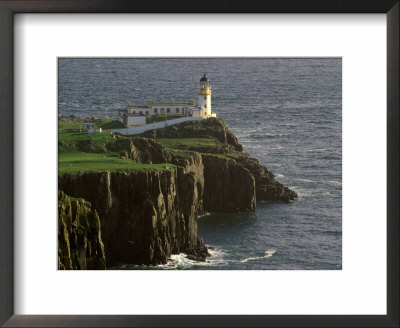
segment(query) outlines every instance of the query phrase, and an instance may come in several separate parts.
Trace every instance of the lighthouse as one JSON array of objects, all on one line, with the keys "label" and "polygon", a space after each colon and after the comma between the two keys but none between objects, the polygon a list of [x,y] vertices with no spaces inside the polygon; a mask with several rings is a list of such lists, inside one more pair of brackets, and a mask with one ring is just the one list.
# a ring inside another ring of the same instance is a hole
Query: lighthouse
[{"label": "lighthouse", "polygon": [[205,117],[211,116],[212,113],[211,108],[211,86],[209,81],[205,73],[202,78],[200,80],[198,99],[198,105],[201,109],[201,112],[205,113],[204,114],[200,116],[207,116]]},{"label": "lighthouse", "polygon": [[167,117],[171,117],[171,119],[178,118],[181,120],[186,117],[187,119],[200,118],[206,119],[214,117],[217,117],[216,113],[213,113],[211,107],[211,86],[208,78],[207,78],[205,73],[199,82],[198,103],[196,106],[194,98],[188,103],[175,102],[172,97],[169,102],[155,103],[150,97],[146,106],[134,106],[128,101],[127,109],[119,110],[119,121],[127,127],[134,127],[148,124],[148,118],[152,117],[161,116],[167,121]]}]

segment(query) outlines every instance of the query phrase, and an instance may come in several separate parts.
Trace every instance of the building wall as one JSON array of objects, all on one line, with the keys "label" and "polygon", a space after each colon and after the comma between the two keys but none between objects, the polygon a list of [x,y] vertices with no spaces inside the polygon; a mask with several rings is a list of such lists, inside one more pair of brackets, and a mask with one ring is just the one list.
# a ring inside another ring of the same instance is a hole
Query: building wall
[{"label": "building wall", "polygon": [[130,127],[131,126],[145,125],[147,122],[146,117],[144,116],[127,116],[126,125],[126,126]]},{"label": "building wall", "polygon": [[202,117],[202,112],[204,111],[197,110],[193,110],[191,116],[192,117]]},{"label": "building wall", "polygon": [[[146,124],[146,125],[134,127],[118,129],[111,129],[106,131],[110,131],[123,135],[131,135],[140,134],[153,129],[154,128],[153,124]],[[165,121],[155,123],[155,128],[157,129],[164,128],[170,126],[188,121],[193,121],[202,120],[205,118],[199,117],[180,117],[182,118],[178,118],[170,120],[169,119],[166,123]]]},{"label": "building wall", "polygon": [[[172,115],[176,116],[180,115],[185,116],[184,107],[190,105],[188,104],[155,104],[148,108],[130,108],[128,109],[128,113],[133,113],[142,114],[147,116],[158,115]],[[178,108],[178,113],[177,111]]]},{"label": "building wall", "polygon": [[[184,110],[184,105],[175,104],[163,105],[158,105],[156,104],[151,106],[151,115],[175,115],[173,116],[180,115],[185,115]],[[178,113],[177,111],[178,108]]]}]

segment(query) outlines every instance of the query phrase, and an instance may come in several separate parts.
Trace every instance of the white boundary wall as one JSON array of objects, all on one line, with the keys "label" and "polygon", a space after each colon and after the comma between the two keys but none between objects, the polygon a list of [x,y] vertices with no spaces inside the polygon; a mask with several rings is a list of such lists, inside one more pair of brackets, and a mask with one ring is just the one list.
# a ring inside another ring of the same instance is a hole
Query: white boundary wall
[{"label": "white boundary wall", "polygon": [[[117,133],[123,135],[131,135],[140,134],[150,130],[154,130],[154,126],[151,122],[151,124],[142,125],[142,126],[128,128],[114,129],[106,130],[108,131],[112,131],[113,133]],[[155,123],[155,128],[157,129],[164,128],[181,123],[188,121],[197,121],[205,119],[206,118],[200,117],[181,117],[183,118],[178,118],[174,119]]]}]

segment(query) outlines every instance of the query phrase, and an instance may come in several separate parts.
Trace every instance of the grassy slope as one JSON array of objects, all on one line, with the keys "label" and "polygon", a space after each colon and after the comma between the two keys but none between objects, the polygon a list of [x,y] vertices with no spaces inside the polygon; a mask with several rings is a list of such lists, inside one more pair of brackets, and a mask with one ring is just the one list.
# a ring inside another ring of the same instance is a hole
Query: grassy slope
[{"label": "grassy slope", "polygon": [[[174,166],[171,164],[144,164],[136,163],[129,159],[119,158],[118,154],[107,150],[107,144],[115,143],[115,139],[107,132],[101,133],[89,134],[85,132],[80,132],[81,123],[65,122],[59,122],[59,173],[74,173],[82,171],[91,171],[95,172],[110,171],[132,171],[165,170]],[[183,156],[190,156],[191,152],[190,150],[192,146],[203,147],[217,147],[217,141],[212,138],[157,138],[157,142],[161,143],[165,148],[176,150],[178,155]],[[94,145],[99,149],[103,152],[97,153],[82,152],[77,145],[80,143],[89,143]],[[109,119],[100,119],[101,124],[114,124],[115,120]],[[219,157],[225,155],[215,155]]]},{"label": "grassy slope", "polygon": [[[115,118],[103,118],[99,119],[93,120],[88,120],[88,122],[92,122],[96,124],[96,127],[100,128],[100,127],[104,130],[118,128],[124,128],[125,126]],[[59,133],[72,132],[79,132],[81,131],[82,123],[70,122],[59,122]]]},{"label": "grassy slope", "polygon": [[[164,170],[174,166],[171,164],[142,164],[133,162],[132,160],[119,158],[117,154],[106,150],[106,144],[115,142],[115,140],[109,133],[100,133],[90,134],[83,132],[79,132],[80,123],[63,122],[59,122],[59,152],[58,157],[59,169],[59,173],[74,173],[82,171],[91,171],[95,172],[110,171],[133,171]],[[76,145],[80,142],[94,143],[99,148],[105,149],[103,153],[88,153],[80,151]]]},{"label": "grassy slope", "polygon": [[105,148],[106,143],[114,143],[115,139],[108,133],[99,133],[89,134],[85,132],[69,132],[63,133],[59,132],[59,139],[58,137],[59,145],[59,153],[62,152],[74,151],[77,150],[77,143],[82,142],[93,142]]},{"label": "grassy slope", "polygon": [[211,138],[157,138],[157,142],[158,142],[164,146],[164,147],[174,149],[190,149],[190,147],[195,145],[197,146],[212,147],[217,145],[217,143],[215,139]]},{"label": "grassy slope", "polygon": [[165,170],[173,167],[175,165],[169,164],[142,164],[136,163],[129,159],[123,159],[111,154],[101,154],[80,152],[67,152],[59,154],[59,173],[76,173],[81,171],[90,172],[98,172],[109,171],[113,172],[118,171],[138,171],[161,170]]}]

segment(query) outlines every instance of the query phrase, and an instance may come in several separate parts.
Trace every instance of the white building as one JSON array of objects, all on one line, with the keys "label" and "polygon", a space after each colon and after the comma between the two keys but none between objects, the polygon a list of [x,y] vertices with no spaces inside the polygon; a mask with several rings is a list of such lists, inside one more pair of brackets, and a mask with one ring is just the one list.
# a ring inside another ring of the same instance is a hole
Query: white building
[{"label": "white building", "polygon": [[88,131],[86,130],[93,129],[95,127],[95,123],[89,122],[84,123],[82,125],[82,129]]},{"label": "white building", "polygon": [[198,104],[195,105],[194,97],[190,103],[175,103],[171,97],[170,103],[153,103],[151,98],[150,98],[147,106],[132,106],[129,101],[128,104],[127,109],[119,111],[119,121],[127,127],[146,124],[146,117],[157,116],[200,117],[208,118],[209,117],[216,117],[216,114],[211,111],[211,85],[205,73],[204,75],[200,80],[198,99]]},{"label": "white building", "polygon": [[96,127],[96,123],[92,122],[86,122],[82,124],[82,129],[90,134],[93,133],[102,133],[102,128],[100,128]]},{"label": "white building", "polygon": [[124,112],[125,113],[120,113],[120,118],[122,117],[122,121],[120,120],[126,127],[130,127],[143,125],[147,124],[147,119],[145,115],[138,114],[134,113]]}]

